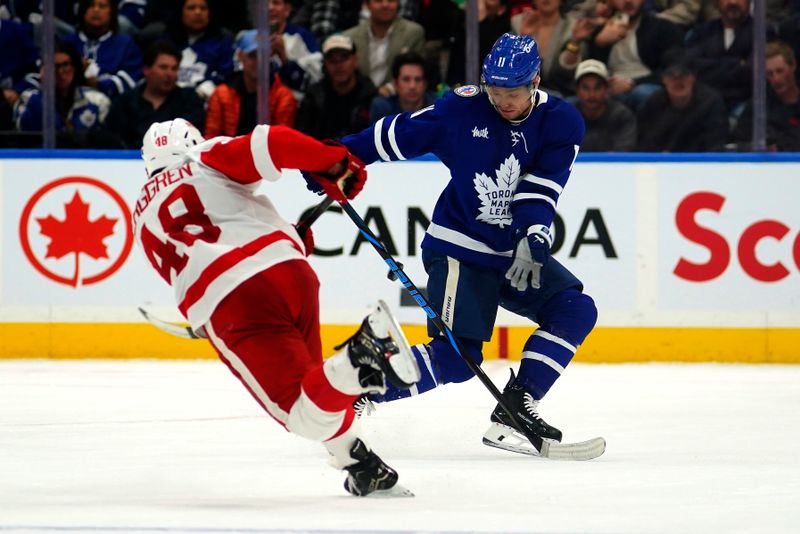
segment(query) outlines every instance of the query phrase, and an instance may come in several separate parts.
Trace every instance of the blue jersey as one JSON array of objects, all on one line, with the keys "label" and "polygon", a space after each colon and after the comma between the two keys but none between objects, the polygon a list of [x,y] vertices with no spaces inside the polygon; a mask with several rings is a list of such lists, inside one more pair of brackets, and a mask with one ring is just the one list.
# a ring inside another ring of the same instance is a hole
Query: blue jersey
[{"label": "blue jersey", "polygon": [[182,49],[182,58],[179,66],[178,85],[182,87],[195,87],[209,80],[215,85],[220,84],[233,70],[233,64],[234,46],[232,38],[223,34],[216,35],[205,35],[190,44],[182,43],[177,46]]},{"label": "blue jersey", "polygon": [[[67,114],[66,123],[60,114],[56,113],[55,120],[55,130],[60,131],[80,131],[100,128],[108,113],[111,103],[109,98],[101,92],[89,87],[76,87],[74,93],[73,104]],[[42,96],[39,89],[28,89],[21,94],[14,111],[14,119],[19,131],[38,131],[42,129]]]},{"label": "blue jersey", "polygon": [[434,105],[416,112],[386,116],[361,133],[343,137],[342,142],[365,162],[406,160],[428,153],[436,155],[450,171],[450,180],[438,199],[422,247],[437,250],[453,258],[491,267],[508,267],[513,254],[515,231],[536,224],[550,226],[554,218],[557,201],[567,182],[585,130],[583,120],[575,108],[558,98],[541,91],[535,92],[535,108],[526,119],[516,122],[504,120],[477,86],[464,86],[440,98]]},{"label": "blue jersey", "polygon": [[95,40],[91,39],[82,32],[66,37],[65,41],[75,46],[83,58],[95,63],[99,69],[97,77],[97,89],[113,99],[117,96],[135,87],[141,75],[142,63],[142,56],[138,47],[130,37],[110,31]]}]

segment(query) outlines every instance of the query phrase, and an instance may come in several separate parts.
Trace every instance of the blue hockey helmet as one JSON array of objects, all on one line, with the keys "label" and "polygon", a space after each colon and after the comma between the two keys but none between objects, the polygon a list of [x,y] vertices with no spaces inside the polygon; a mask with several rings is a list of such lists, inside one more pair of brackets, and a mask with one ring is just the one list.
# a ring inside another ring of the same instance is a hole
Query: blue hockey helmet
[{"label": "blue hockey helmet", "polygon": [[516,87],[530,85],[539,71],[541,64],[541,59],[536,41],[532,37],[525,35],[515,35],[511,33],[506,33],[497,39],[483,63],[482,76],[482,83],[489,86],[510,87]]}]

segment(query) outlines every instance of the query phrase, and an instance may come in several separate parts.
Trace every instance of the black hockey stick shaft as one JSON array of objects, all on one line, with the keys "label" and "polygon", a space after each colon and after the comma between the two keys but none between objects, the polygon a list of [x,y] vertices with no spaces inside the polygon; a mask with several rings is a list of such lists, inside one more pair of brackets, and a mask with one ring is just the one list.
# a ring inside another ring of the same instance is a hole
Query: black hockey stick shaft
[{"label": "black hockey stick shaft", "polygon": [[345,212],[355,224],[361,233],[370,243],[386,263],[417,304],[425,311],[427,316],[484,385],[517,427],[538,451],[542,451],[543,443],[541,438],[527,431],[526,427],[521,424],[516,415],[507,404],[501,393],[481,368],[464,349],[463,345],[422,294],[381,242],[377,238],[362,218],[348,202],[339,202]]},{"label": "black hockey stick shaft", "polygon": [[305,233],[327,209],[331,206],[335,199],[326,196],[324,199],[310,210],[303,214],[298,221],[296,228],[298,232],[302,237]]}]

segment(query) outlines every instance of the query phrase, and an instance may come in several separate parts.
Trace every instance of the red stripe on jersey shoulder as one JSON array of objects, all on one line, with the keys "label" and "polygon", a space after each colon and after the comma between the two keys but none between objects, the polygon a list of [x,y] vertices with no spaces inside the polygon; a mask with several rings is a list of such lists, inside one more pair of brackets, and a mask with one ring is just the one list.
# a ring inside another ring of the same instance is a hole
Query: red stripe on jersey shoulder
[{"label": "red stripe on jersey shoulder", "polygon": [[276,231],[260,237],[240,247],[233,249],[219,257],[208,265],[188,288],[182,301],[179,305],[179,309],[183,315],[188,317],[188,309],[203,297],[209,285],[219,277],[239,263],[256,254],[263,249],[280,240],[289,240],[298,251],[302,252],[300,246],[285,233],[281,231]]},{"label": "red stripe on jersey shoulder", "polygon": [[217,143],[207,150],[201,153],[200,160],[206,165],[216,170],[232,180],[244,184],[250,184],[260,181],[262,177],[258,171],[253,157],[251,145],[252,133],[247,135],[237,137]]}]

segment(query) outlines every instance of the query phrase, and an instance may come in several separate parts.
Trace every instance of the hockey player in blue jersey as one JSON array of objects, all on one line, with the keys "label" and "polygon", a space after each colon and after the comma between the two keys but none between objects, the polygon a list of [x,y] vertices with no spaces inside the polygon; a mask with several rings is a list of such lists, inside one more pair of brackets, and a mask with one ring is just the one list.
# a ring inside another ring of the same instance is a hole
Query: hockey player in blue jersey
[{"label": "hockey player in blue jersey", "polygon": [[[341,139],[345,145],[366,162],[403,160],[431,152],[450,170],[450,181],[440,195],[421,246],[423,263],[429,277],[427,285],[429,300],[475,361],[482,361],[482,344],[490,339],[499,305],[540,325],[524,345],[518,376],[513,373],[502,394],[510,408],[516,412],[517,419],[542,438],[561,442],[562,432],[541,419],[536,406],[560,376],[596,322],[597,313],[593,300],[582,292],[582,283],[550,255],[551,228],[558,200],[567,182],[584,134],[584,121],[571,105],[538,89],[541,60],[533,38],[506,34],[498,39],[483,63],[481,86],[463,86],[437,100],[434,105],[416,112],[387,116],[368,129]],[[377,402],[400,398],[445,384],[465,381],[474,375],[446,339],[429,323],[430,342],[413,348],[424,378],[410,390],[390,389],[385,395],[371,398]],[[498,404],[491,416],[492,425],[484,437],[486,444],[516,450],[506,444],[515,424]]]}]

